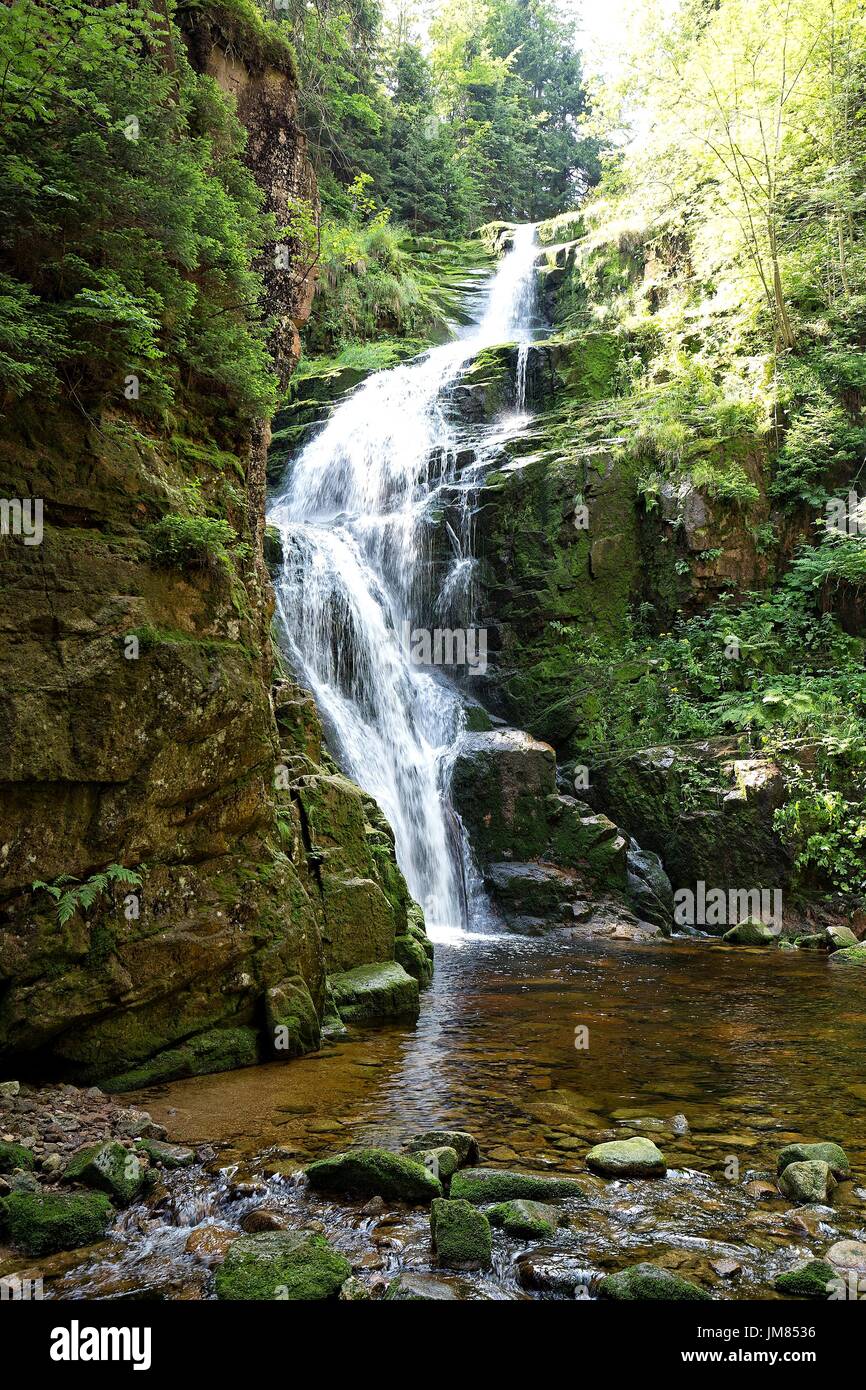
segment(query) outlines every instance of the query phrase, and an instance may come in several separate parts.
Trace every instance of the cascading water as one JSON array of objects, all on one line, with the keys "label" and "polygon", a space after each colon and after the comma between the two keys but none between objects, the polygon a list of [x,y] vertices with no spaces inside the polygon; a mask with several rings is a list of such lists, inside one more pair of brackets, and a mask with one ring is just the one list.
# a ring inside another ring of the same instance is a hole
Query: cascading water
[{"label": "cascading water", "polygon": [[277,586],[278,611],[294,667],[313,693],[342,763],[359,785],[375,797],[394,830],[397,856],[413,896],[422,904],[431,934],[466,924],[462,832],[447,804],[448,766],[464,719],[458,689],[439,672],[414,664],[405,637],[429,619],[442,620],[470,595],[473,563],[466,537],[452,534],[453,556],[446,578],[433,593],[431,545],[437,500],[456,484],[457,429],[447,410],[448,394],[465,366],[486,346],[518,341],[520,393],[525,396],[525,365],[534,307],[534,228],[517,227],[513,243],[493,277],[476,320],[456,338],[407,364],[374,374],[335,410],[326,427],[301,451],[268,517],[282,531],[285,561]]}]

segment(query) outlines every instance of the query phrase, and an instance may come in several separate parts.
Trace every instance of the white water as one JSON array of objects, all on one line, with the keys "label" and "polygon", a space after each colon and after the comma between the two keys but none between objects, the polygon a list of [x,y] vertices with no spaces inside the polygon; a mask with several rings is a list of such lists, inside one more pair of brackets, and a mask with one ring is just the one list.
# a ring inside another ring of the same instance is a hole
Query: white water
[{"label": "white water", "polygon": [[520,411],[523,407],[526,351],[534,306],[534,228],[522,227],[494,275],[477,320],[458,337],[410,363],[372,375],[337,408],[327,424],[296,459],[267,519],[283,532],[285,564],[277,586],[278,610],[294,667],[314,695],[340,759],[353,778],[377,800],[394,831],[398,861],[434,937],[464,926],[466,921],[465,852],[461,829],[447,802],[448,771],[462,724],[462,702],[454,685],[438,672],[413,664],[401,638],[406,628],[447,622],[461,601],[468,622],[473,570],[469,527],[449,532],[454,557],[438,593],[431,591],[431,511],[444,490],[455,487],[457,428],[447,415],[448,394],[471,359],[484,347],[518,341]]}]

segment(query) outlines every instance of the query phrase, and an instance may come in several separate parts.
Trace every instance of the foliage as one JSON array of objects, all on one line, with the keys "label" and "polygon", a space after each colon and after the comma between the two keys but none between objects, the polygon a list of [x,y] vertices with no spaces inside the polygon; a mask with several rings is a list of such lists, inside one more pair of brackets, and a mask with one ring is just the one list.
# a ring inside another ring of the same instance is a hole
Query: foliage
[{"label": "foliage", "polygon": [[237,534],[226,520],[199,516],[168,514],[148,528],[148,538],[154,559],[157,563],[168,566],[185,567],[225,566],[229,564],[229,546],[237,555],[241,548],[237,543]]},{"label": "foliage", "polygon": [[81,882],[68,875],[63,875],[50,884],[40,880],[34,881],[32,885],[33,891],[46,891],[57,903],[56,914],[59,925],[64,926],[77,912],[86,913],[103,894],[107,893],[114,884],[138,888],[143,883],[142,874],[113,862],[102,871]]}]

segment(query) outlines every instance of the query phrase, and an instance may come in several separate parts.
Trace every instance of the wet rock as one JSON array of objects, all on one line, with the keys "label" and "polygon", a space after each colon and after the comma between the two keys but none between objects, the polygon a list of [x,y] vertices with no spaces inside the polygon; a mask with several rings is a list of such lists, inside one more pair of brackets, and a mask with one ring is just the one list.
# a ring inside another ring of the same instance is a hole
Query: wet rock
[{"label": "wet rock", "polygon": [[339,1301],[369,1301],[372,1295],[365,1284],[353,1274],[343,1284],[339,1294]]},{"label": "wet rock", "polygon": [[438,1263],[455,1269],[470,1270],[490,1268],[492,1245],[489,1220],[471,1204],[464,1200],[435,1199],[431,1206],[430,1222],[432,1247]]},{"label": "wet rock", "polygon": [[264,1000],[266,1033],[273,1056],[278,1060],[288,1060],[318,1049],[321,1042],[321,1032],[319,1018],[307,984],[299,974],[285,978],[266,991]]},{"label": "wet rock", "polygon": [[386,1209],[386,1205],[383,1199],[379,1196],[374,1196],[362,1207],[361,1212],[363,1216],[373,1217],[381,1215]]},{"label": "wet rock", "polygon": [[222,1300],[322,1300],[336,1297],[351,1273],[349,1261],[332,1248],[323,1236],[298,1231],[266,1233],[240,1236],[230,1245],[223,1263],[216,1271],[215,1286],[217,1297]]},{"label": "wet rock", "polygon": [[852,1239],[837,1242],[831,1246],[826,1255],[827,1260],[837,1272],[846,1274],[852,1271],[866,1276],[866,1242]]},{"label": "wet rock", "polygon": [[101,1239],[113,1215],[113,1210],[107,1196],[101,1192],[49,1193],[14,1193],[3,1199],[3,1213],[9,1240],[29,1254],[40,1255],[78,1248]]},{"label": "wet rock", "polygon": [[313,1163],[306,1170],[309,1183],[317,1190],[364,1195],[373,1195],[427,1205],[432,1199],[444,1195],[441,1183],[416,1159],[375,1148],[369,1148],[336,1155]]},{"label": "wet rock", "polygon": [[507,1235],[527,1239],[541,1239],[553,1236],[561,1223],[562,1215],[559,1209],[549,1205],[527,1199],[518,1199],[513,1201],[501,1203],[490,1208],[486,1214],[491,1226],[503,1228]]},{"label": "wet rock", "polygon": [[857,946],[859,940],[851,929],[842,925],[830,925],[826,932],[831,952]]},{"label": "wet rock", "polygon": [[18,1169],[32,1170],[35,1166],[35,1157],[32,1151],[22,1145],[11,1142],[0,1142],[0,1173],[4,1174],[11,1173]]},{"label": "wet rock", "polygon": [[770,927],[757,919],[749,918],[731,928],[722,934],[722,941],[728,944],[750,946],[769,946],[777,940],[777,934]]},{"label": "wet rock", "polygon": [[12,1100],[17,1097],[20,1091],[20,1083],[15,1080],[0,1082],[0,1102],[7,1102]]},{"label": "wet rock", "polygon": [[776,1185],[767,1180],[759,1179],[753,1179],[744,1184],[743,1190],[758,1201],[773,1201],[779,1199],[779,1191]]},{"label": "wet rock", "polygon": [[779,1292],[790,1296],[820,1299],[827,1299],[838,1287],[838,1273],[831,1265],[823,1261],[813,1260],[797,1269],[781,1274],[774,1281],[774,1288]]},{"label": "wet rock", "polygon": [[144,1152],[152,1163],[170,1170],[189,1166],[195,1161],[195,1151],[187,1147],[154,1139],[142,1139],[135,1147],[139,1150]]},{"label": "wet rock", "polygon": [[826,1202],[835,1183],[830,1167],[826,1162],[813,1160],[791,1163],[784,1169],[779,1180],[779,1188],[783,1195],[800,1205]]},{"label": "wet rock", "polygon": [[518,1280],[524,1289],[543,1292],[551,1292],[574,1296],[577,1291],[582,1291],[586,1297],[593,1277],[593,1271],[584,1260],[561,1251],[541,1247],[520,1257],[517,1262]]},{"label": "wet rock", "polygon": [[866,943],[862,943],[855,946],[848,947],[832,952],[830,963],[834,965],[866,966]]},{"label": "wet rock", "polygon": [[441,1130],[430,1130],[415,1136],[407,1143],[407,1151],[412,1152],[437,1148],[442,1146],[452,1148],[456,1153],[461,1167],[471,1164],[477,1164],[480,1156],[477,1142],[471,1134],[463,1131]]},{"label": "wet rock", "polygon": [[144,1184],[144,1175],[140,1161],[135,1154],[118,1143],[108,1143],[80,1149],[65,1168],[62,1181],[67,1182],[76,1182],[108,1192],[119,1206],[128,1205],[140,1192]]},{"label": "wet rock", "polygon": [[223,1261],[230,1245],[240,1236],[235,1229],[218,1225],[209,1224],[198,1227],[192,1231],[185,1244],[185,1251],[209,1266],[214,1265]]},{"label": "wet rock", "polygon": [[666,936],[671,934],[673,922],[673,889],[659,856],[648,850],[644,850],[633,844],[627,851],[627,880],[628,894],[640,917],[658,926]]},{"label": "wet rock", "polygon": [[628,1140],[605,1143],[594,1146],[585,1157],[589,1170],[601,1176],[616,1177],[663,1177],[667,1171],[664,1157],[652,1141],[643,1137],[636,1137]]},{"label": "wet rock", "polygon": [[706,1290],[686,1280],[655,1264],[644,1262],[627,1268],[615,1274],[606,1276],[599,1283],[598,1292],[601,1297],[621,1301],[708,1301],[712,1297]]},{"label": "wet rock", "polygon": [[835,1142],[820,1142],[811,1144],[797,1143],[788,1145],[780,1151],[777,1161],[777,1174],[781,1174],[790,1164],[814,1161],[823,1162],[829,1166],[834,1178],[840,1181],[849,1179],[851,1175],[850,1163],[843,1149]]},{"label": "wet rock", "polygon": [[395,1018],[416,1018],[420,1009],[418,981],[407,973],[403,967],[395,961],[386,961],[375,964],[365,965],[328,978],[335,1005],[343,1022],[354,1022]]},{"label": "wet rock", "polygon": [[458,1155],[452,1147],[442,1146],[437,1148],[417,1151],[415,1156],[419,1159],[432,1175],[438,1178],[443,1182],[447,1182],[457,1170],[459,1166]]},{"label": "wet rock", "polygon": [[490,1169],[477,1167],[462,1169],[455,1174],[451,1184],[451,1197],[464,1199],[474,1204],[495,1203],[524,1198],[544,1201],[558,1198],[583,1197],[585,1193],[581,1183],[576,1179],[526,1173],[502,1169]]},{"label": "wet rock", "polygon": [[242,1230],[248,1234],[255,1234],[263,1232],[281,1230],[285,1229],[287,1222],[281,1213],[265,1208],[255,1208],[244,1215],[241,1221]]},{"label": "wet rock", "polygon": [[456,1281],[447,1281],[427,1274],[403,1272],[389,1283],[384,1296],[385,1301],[459,1301],[467,1296]]}]

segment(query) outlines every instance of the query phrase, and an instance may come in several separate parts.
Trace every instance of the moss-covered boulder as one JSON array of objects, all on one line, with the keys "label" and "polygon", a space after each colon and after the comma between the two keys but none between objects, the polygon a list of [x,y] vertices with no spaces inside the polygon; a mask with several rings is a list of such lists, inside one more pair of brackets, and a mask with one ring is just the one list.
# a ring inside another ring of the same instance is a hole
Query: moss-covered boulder
[{"label": "moss-covered boulder", "polygon": [[472,1134],[462,1131],[435,1129],[413,1136],[406,1146],[408,1152],[417,1152],[444,1146],[453,1149],[457,1154],[461,1168],[469,1164],[477,1164],[480,1156],[478,1143]]},{"label": "moss-covered boulder", "polygon": [[35,1158],[31,1150],[22,1145],[12,1142],[0,1142],[0,1174],[7,1174],[19,1169],[31,1171],[35,1168]]},{"label": "moss-covered boulder", "polygon": [[703,1288],[672,1273],[663,1267],[647,1262],[643,1262],[602,1278],[598,1286],[599,1297],[620,1301],[708,1301],[712,1296]]},{"label": "moss-covered boulder", "polygon": [[351,1274],[351,1266],[346,1258],[333,1249],[323,1235],[299,1232],[269,1232],[236,1238],[229,1247],[224,1262],[216,1270],[214,1287],[220,1300],[288,1300],[319,1301],[337,1297],[342,1286]]},{"label": "moss-covered boulder", "polygon": [[194,1150],[185,1146],[149,1138],[138,1140],[135,1148],[146,1154],[151,1164],[171,1170],[191,1166],[195,1160],[196,1155]]},{"label": "moss-covered boulder", "polygon": [[737,924],[722,934],[722,941],[730,945],[759,946],[769,946],[777,940],[777,934],[768,926],[759,920],[750,918]]},{"label": "moss-covered boulder", "polygon": [[492,1238],[488,1219],[466,1200],[437,1199],[432,1202],[430,1220],[432,1248],[438,1263],[451,1268],[469,1270],[489,1268],[492,1256]]},{"label": "moss-covered boulder", "polygon": [[165,1081],[235,1069],[255,1065],[261,1058],[261,1040],[258,1030],[245,1026],[213,1029],[188,1040],[181,1046],[158,1053],[148,1060],[127,1071],[101,1080],[100,1085],[103,1090],[110,1092],[138,1089]]},{"label": "moss-covered boulder", "polygon": [[307,1167],[306,1174],[311,1187],[321,1191],[371,1196],[375,1195],[425,1205],[435,1198],[443,1196],[442,1183],[415,1158],[375,1148],[366,1148],[340,1154],[316,1161]]},{"label": "moss-covered boulder", "polygon": [[420,1008],[418,982],[398,962],[391,960],[360,966],[348,971],[330,976],[328,981],[336,1007],[343,1022],[377,1021],[402,1018],[416,1018]]},{"label": "moss-covered boulder", "polygon": [[425,1167],[430,1173],[444,1183],[448,1183],[459,1167],[459,1159],[456,1151],[449,1146],[439,1146],[435,1148],[413,1151],[414,1155]]},{"label": "moss-covered boulder", "polygon": [[825,929],[828,942],[828,949],[832,952],[844,949],[855,947],[859,944],[856,936],[850,928],[840,924],[834,924]]},{"label": "moss-covered boulder", "polygon": [[774,1281],[774,1288],[779,1292],[792,1297],[827,1299],[838,1289],[839,1279],[838,1272],[828,1263],[818,1260],[812,1260],[805,1265],[777,1276]]},{"label": "moss-covered boulder", "polygon": [[799,1205],[820,1204],[826,1203],[833,1188],[836,1184],[829,1165],[824,1161],[811,1160],[790,1163],[783,1171],[779,1179],[779,1188],[782,1194]]},{"label": "moss-covered boulder", "polygon": [[492,1227],[502,1227],[507,1235],[525,1239],[542,1239],[552,1237],[561,1223],[562,1215],[558,1209],[548,1204],[526,1199],[518,1199],[512,1201],[500,1203],[488,1209],[486,1215]]},{"label": "moss-covered boulder", "polygon": [[543,853],[549,837],[547,797],[555,794],[556,759],[553,748],[516,729],[496,729],[486,732],[464,735],[452,771],[451,796],[470,837],[475,852],[484,863],[501,859],[507,854],[515,860],[529,860]]},{"label": "moss-covered boulder", "polygon": [[499,1169],[476,1167],[459,1170],[453,1177],[450,1190],[452,1199],[463,1199],[477,1205],[504,1202],[513,1199],[529,1199],[548,1201],[560,1198],[576,1198],[585,1196],[583,1187],[577,1179]]},{"label": "moss-covered boulder", "polygon": [[115,1142],[108,1142],[100,1145],[90,1146],[78,1151],[64,1169],[62,1180],[100,1189],[109,1193],[117,1205],[126,1206],[141,1192],[145,1182],[145,1175],[140,1160],[134,1152]]},{"label": "moss-covered boulder", "polygon": [[814,1161],[826,1163],[837,1181],[848,1180],[851,1176],[851,1167],[846,1153],[838,1144],[831,1142],[819,1142],[815,1143],[795,1143],[785,1146],[779,1153],[777,1160],[777,1174],[782,1174],[790,1164]]},{"label": "moss-covered boulder", "polygon": [[2,1216],[10,1242],[31,1255],[43,1255],[77,1248],[98,1241],[104,1234],[113,1214],[111,1203],[105,1193],[89,1191],[70,1193],[45,1192],[29,1193],[14,1193],[2,1200]]},{"label": "moss-covered boulder", "polygon": [[265,1019],[267,1040],[275,1058],[279,1060],[289,1060],[319,1048],[321,1041],[320,1021],[306,982],[299,975],[284,978],[265,993]]},{"label": "moss-covered boulder", "polygon": [[861,943],[855,946],[850,946],[833,952],[831,956],[831,965],[866,966],[866,943]]},{"label": "moss-covered boulder", "polygon": [[389,1284],[383,1298],[388,1301],[463,1301],[465,1296],[454,1282],[439,1278],[429,1274],[405,1271],[395,1277]]},{"label": "moss-covered boulder", "polygon": [[665,1176],[667,1169],[664,1156],[653,1142],[647,1138],[639,1136],[626,1140],[601,1143],[590,1149],[586,1156],[587,1167],[596,1174],[609,1177],[627,1177],[652,1178]]}]

